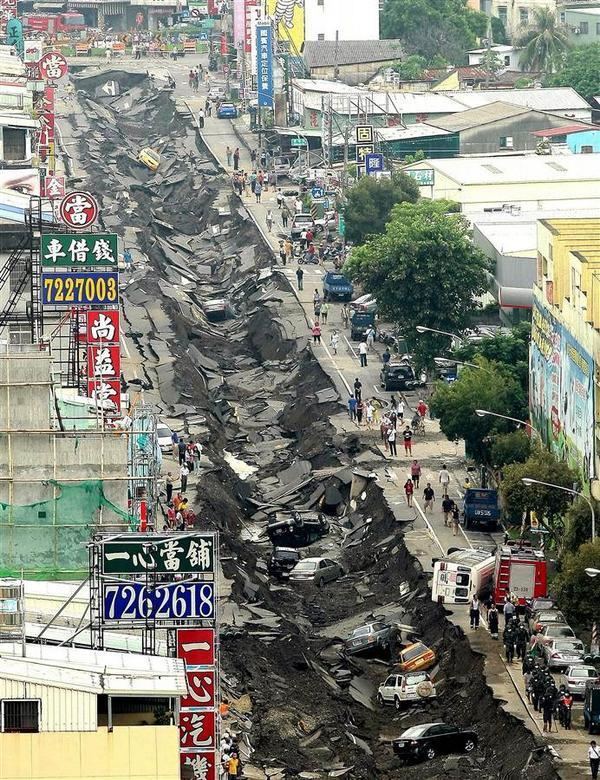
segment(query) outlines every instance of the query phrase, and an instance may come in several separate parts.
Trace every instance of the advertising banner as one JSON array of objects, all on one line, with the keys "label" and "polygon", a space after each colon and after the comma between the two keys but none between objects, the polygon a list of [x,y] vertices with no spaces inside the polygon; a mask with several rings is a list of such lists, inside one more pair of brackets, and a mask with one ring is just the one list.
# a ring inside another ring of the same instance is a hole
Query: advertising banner
[{"label": "advertising banner", "polygon": [[119,298],[118,273],[85,272],[73,273],[55,272],[57,273],[41,273],[41,292],[43,305],[69,308],[80,306],[116,305]]},{"label": "advertising banner", "polygon": [[119,313],[118,309],[111,310],[87,310],[85,313],[85,330],[86,340],[88,344],[109,343],[119,344],[120,340]]},{"label": "advertising banner", "polygon": [[120,378],[120,349],[119,345],[103,346],[92,346],[88,347],[88,356],[87,365],[89,378],[114,379]]},{"label": "advertising banner", "polygon": [[46,175],[42,182],[41,193],[43,197],[50,199],[62,199],[65,194],[65,176],[50,175]]},{"label": "advertising banner", "polygon": [[593,477],[595,425],[594,410],[594,361],[590,354],[579,344],[568,330],[534,297],[532,312],[532,329],[530,355],[530,409],[532,423],[543,439],[559,459],[564,461],[581,473],[586,481]]},{"label": "advertising banner", "polygon": [[42,234],[41,239],[41,263],[43,267],[116,267],[118,262],[117,241],[117,234]]},{"label": "advertising banner", "polygon": [[214,749],[216,744],[216,715],[215,711],[208,710],[203,712],[187,711],[180,711],[180,745],[182,750],[188,749],[197,750],[207,750]]},{"label": "advertising banner", "polygon": [[192,670],[186,672],[186,678],[188,690],[188,695],[181,698],[181,709],[208,708],[214,708],[216,704],[215,675],[215,670]]},{"label": "advertising banner", "polygon": [[245,0],[233,0],[233,43],[236,48],[241,44],[243,45],[245,38],[245,31],[246,13]]},{"label": "advertising banner", "polygon": [[[213,619],[215,615],[214,583],[189,580],[173,583],[147,586],[138,580],[129,582],[104,580],[102,586],[102,597],[103,619],[107,622],[134,622],[150,620],[171,622],[185,620]],[[203,747],[199,744],[189,747]]]},{"label": "advertising banner", "polygon": [[273,108],[274,93],[273,72],[273,50],[272,29],[270,24],[258,24],[256,30],[257,83],[258,99],[258,106]]},{"label": "advertising banner", "polygon": [[193,780],[217,780],[217,764],[216,753],[213,751],[190,751],[192,752],[181,753],[181,765],[191,767]]},{"label": "advertising banner", "polygon": [[186,660],[186,666],[213,666],[215,663],[215,628],[190,628],[188,629],[178,629],[177,634],[177,657]]},{"label": "advertising banner", "polygon": [[276,21],[277,36],[280,41],[291,41],[296,52],[300,53],[304,41],[305,29],[305,19],[304,0],[267,0],[267,13]]},{"label": "advertising banner", "polygon": [[0,36],[4,37],[6,33],[6,26],[9,19],[17,17],[17,0],[0,0]]},{"label": "advertising banner", "polygon": [[172,537],[152,536],[150,544],[147,539],[130,541],[121,539],[114,542],[106,542],[102,549],[102,570],[104,574],[141,574],[149,571],[156,572],[172,573],[176,572],[201,574],[214,573],[214,536],[210,533],[193,532],[182,537]]},{"label": "advertising banner", "polygon": [[0,219],[23,224],[25,211],[30,209],[30,195],[40,196],[40,181],[39,168],[27,168],[25,169],[0,169]]}]

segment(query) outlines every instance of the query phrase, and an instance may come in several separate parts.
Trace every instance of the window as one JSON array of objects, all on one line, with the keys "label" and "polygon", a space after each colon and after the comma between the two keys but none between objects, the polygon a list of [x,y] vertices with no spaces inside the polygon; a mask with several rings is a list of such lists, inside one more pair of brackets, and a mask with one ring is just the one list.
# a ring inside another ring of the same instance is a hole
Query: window
[{"label": "window", "polygon": [[324,0],[317,0],[317,5],[323,7],[324,5]]},{"label": "window", "polygon": [[497,11],[498,17],[501,22],[506,26],[507,22],[507,6],[498,6]]},{"label": "window", "polygon": [[566,16],[565,12],[560,12],[559,17],[560,24],[563,25],[566,23]]},{"label": "window", "polygon": [[325,34],[321,34],[323,33],[317,35],[317,40],[320,41],[325,41]]},{"label": "window", "polygon": [[528,8],[524,8],[522,7],[520,8],[519,9],[519,21],[521,25],[528,25],[529,21],[529,12]]},{"label": "window", "polygon": [[504,137],[500,137],[499,141],[499,145],[501,149],[512,149],[513,147],[513,137],[511,136],[506,136]]},{"label": "window", "polygon": [[508,67],[511,63],[511,60],[510,55],[506,55],[505,57],[504,55],[504,65]]},{"label": "window", "polygon": [[589,32],[589,24],[586,20],[585,22],[580,22],[579,27],[579,34],[583,35],[587,35]]},{"label": "window", "polygon": [[26,130],[22,129],[5,127],[2,129],[3,147],[3,160],[26,160]]},{"label": "window", "polygon": [[593,146],[589,145],[582,145],[581,149],[581,153],[584,154],[589,154],[593,153]]},{"label": "window", "polygon": [[5,699],[1,701],[2,723],[2,731],[13,733],[35,733],[39,732],[40,701],[31,699]]},{"label": "window", "polygon": [[596,35],[600,35],[600,22],[597,22],[596,25]]}]

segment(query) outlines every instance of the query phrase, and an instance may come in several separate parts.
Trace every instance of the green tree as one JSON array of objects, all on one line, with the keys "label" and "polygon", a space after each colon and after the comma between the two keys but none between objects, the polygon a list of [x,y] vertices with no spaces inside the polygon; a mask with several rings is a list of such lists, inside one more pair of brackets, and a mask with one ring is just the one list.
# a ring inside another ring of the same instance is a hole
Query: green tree
[{"label": "green tree", "polygon": [[567,553],[563,562],[562,569],[555,581],[556,595],[562,610],[566,612],[570,622],[578,627],[590,627],[593,621],[600,621],[600,595],[599,590],[600,584],[597,578],[590,578],[585,571],[586,567],[600,569],[600,540],[596,539],[593,543],[589,542],[581,545],[576,552]]},{"label": "green tree", "polygon": [[[582,498],[577,498],[572,504],[566,514],[565,519],[565,528],[564,549],[569,552],[575,552],[580,545],[590,540],[591,536],[591,514],[589,504]],[[591,498],[594,508],[596,517],[600,519],[600,503]]]},{"label": "green tree", "polygon": [[509,464],[526,462],[531,455],[532,445],[530,437],[524,430],[517,430],[504,434],[500,434],[493,436],[490,449],[490,465],[496,469],[501,469]]},{"label": "green tree", "polygon": [[505,28],[502,20],[497,17],[492,17],[491,20],[492,38],[495,44],[507,45],[508,41]]},{"label": "green tree", "polygon": [[464,439],[467,453],[481,463],[489,461],[490,436],[493,432],[507,430],[507,422],[489,415],[480,417],[475,412],[479,407],[495,412],[517,416],[523,413],[525,400],[522,390],[517,380],[501,364],[493,363],[482,358],[476,358],[478,369],[468,367],[462,368],[456,381],[450,384],[438,381],[430,401],[431,408],[439,420],[441,430],[449,440]]},{"label": "green tree", "polygon": [[487,28],[487,18],[484,14],[473,11],[467,7],[466,0],[386,0],[381,18],[382,30],[382,37],[401,39],[406,54],[417,54],[423,57],[429,62],[437,55],[441,55],[448,61],[455,64],[464,63],[466,51],[475,47],[479,38],[484,36]]},{"label": "green tree", "polygon": [[395,205],[406,201],[412,203],[416,202],[419,196],[419,188],[413,179],[402,173],[397,173],[391,178],[384,178],[378,179],[368,176],[361,177],[355,185],[349,191],[345,208],[346,234],[347,239],[357,244],[363,243],[367,235],[379,233],[383,231],[388,220],[392,209]]},{"label": "green tree", "polygon": [[480,64],[483,69],[495,77],[504,67],[498,52],[491,49],[488,49],[482,56]]},{"label": "green tree", "polygon": [[434,356],[447,346],[448,338],[429,333],[420,335],[415,330],[417,324],[452,332],[464,329],[475,306],[474,299],[486,290],[486,272],[490,262],[471,242],[469,224],[460,214],[447,212],[456,205],[446,201],[421,200],[416,203],[402,203],[394,207],[384,234],[373,237],[365,244],[352,251],[350,258],[344,267],[346,272],[368,292],[376,296],[381,315],[396,324],[420,364],[430,365]]},{"label": "green tree", "polygon": [[419,79],[428,64],[424,57],[417,55],[410,55],[405,60],[394,65],[394,69],[400,76],[402,80],[414,81]]},{"label": "green tree", "polygon": [[521,481],[523,476],[571,489],[577,478],[576,474],[564,461],[557,461],[553,455],[545,449],[537,448],[527,461],[506,466],[503,472],[503,479],[500,486],[505,509],[514,522],[520,522],[524,513],[534,510],[539,520],[544,523],[552,534],[558,549],[560,549],[564,530],[563,518],[572,501],[572,495],[562,490],[536,485],[527,485]]},{"label": "green tree", "polygon": [[528,29],[524,31],[517,41],[520,46],[524,47],[520,59],[521,66],[526,69],[547,74],[552,73],[560,68],[569,47],[568,32],[565,26],[558,23],[555,13],[549,8],[535,8],[533,12],[533,22]]},{"label": "green tree", "polygon": [[564,61],[555,74],[548,78],[546,83],[550,86],[570,86],[589,101],[596,95],[600,94],[600,44],[595,43],[588,45],[575,47],[568,52]]}]

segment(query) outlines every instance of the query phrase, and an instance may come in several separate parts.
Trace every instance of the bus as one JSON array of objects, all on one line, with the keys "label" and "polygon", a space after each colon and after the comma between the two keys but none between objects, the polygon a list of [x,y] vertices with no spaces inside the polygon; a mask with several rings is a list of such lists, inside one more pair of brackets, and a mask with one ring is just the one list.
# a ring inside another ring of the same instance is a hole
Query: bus
[{"label": "bus", "polygon": [[474,595],[482,596],[490,592],[495,568],[495,555],[490,550],[480,549],[460,549],[452,552],[443,558],[434,561],[432,588],[432,601],[442,604],[468,604]]}]

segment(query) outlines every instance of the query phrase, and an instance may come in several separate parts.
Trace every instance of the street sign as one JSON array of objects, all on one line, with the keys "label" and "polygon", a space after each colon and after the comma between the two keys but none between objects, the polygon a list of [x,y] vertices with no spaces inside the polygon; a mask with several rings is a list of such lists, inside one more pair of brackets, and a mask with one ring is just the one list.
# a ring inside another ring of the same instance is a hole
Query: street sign
[{"label": "street sign", "polygon": [[307,143],[305,138],[299,137],[293,137],[290,142],[291,147],[305,147]]},{"label": "street sign", "polygon": [[355,136],[357,145],[360,144],[373,144],[374,140],[373,125],[358,125],[355,129],[356,133]]},{"label": "street sign", "polygon": [[96,199],[88,193],[83,191],[72,191],[60,203],[59,213],[62,221],[71,228],[81,230],[87,228],[93,224],[98,216],[99,208]]},{"label": "street sign", "polygon": [[208,33],[205,32],[201,32],[199,36],[199,40],[202,41],[208,41]]},{"label": "street sign", "polygon": [[366,154],[365,161],[365,168],[367,175],[382,172],[384,167],[384,155],[376,153]]},{"label": "street sign", "polygon": [[119,294],[118,279],[118,272],[81,272],[77,273],[59,272],[54,273],[50,272],[41,274],[41,292],[43,305],[62,307],[106,305],[114,305],[118,303]]},{"label": "street sign", "polygon": [[345,218],[344,216],[341,212],[338,216],[338,232],[341,237],[345,236]]},{"label": "street sign", "polygon": [[414,179],[419,186],[434,186],[434,169],[416,169],[414,170],[405,170],[404,172],[409,176]]},{"label": "street sign", "polygon": [[373,144],[357,144],[355,148],[355,158],[356,162],[361,164],[364,167],[367,155],[373,154],[374,150]]},{"label": "street sign", "polygon": [[117,243],[117,234],[42,234],[41,239],[41,266],[46,267],[67,267],[71,268],[94,267],[117,267],[118,258]]},{"label": "street sign", "polygon": [[193,532],[182,536],[152,536],[151,539],[135,540],[130,541],[122,538],[117,541],[103,543],[102,548],[102,573],[107,574],[116,574],[157,572],[172,573],[176,572],[209,574],[214,572],[214,535],[210,533]]},{"label": "street sign", "polygon": [[47,52],[39,61],[38,65],[40,74],[44,80],[52,81],[57,80],[65,76],[68,71],[68,63],[64,56],[58,52]]},{"label": "street sign", "polygon": [[321,187],[313,187],[311,191],[312,198],[319,199],[324,197],[324,189]]},{"label": "street sign", "polygon": [[106,622],[132,622],[149,620],[168,621],[212,619],[215,614],[214,583],[185,580],[180,582],[146,586],[144,582],[134,581],[126,582],[105,580],[102,584],[102,603],[103,617]]}]

